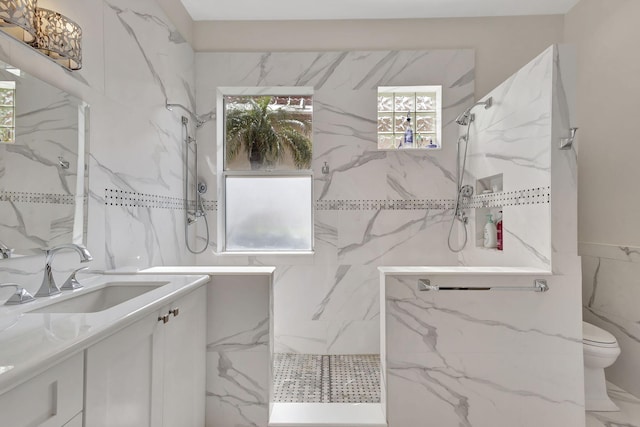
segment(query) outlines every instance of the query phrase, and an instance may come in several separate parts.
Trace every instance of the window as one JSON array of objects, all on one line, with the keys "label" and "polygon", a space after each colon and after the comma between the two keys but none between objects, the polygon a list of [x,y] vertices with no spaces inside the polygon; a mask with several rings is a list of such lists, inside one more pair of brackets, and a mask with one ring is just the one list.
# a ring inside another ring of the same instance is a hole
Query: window
[{"label": "window", "polygon": [[[219,246],[226,253],[269,252],[308,252],[313,250],[313,210],[311,161],[312,157],[312,121],[313,101],[310,88],[255,88],[249,91],[245,88],[221,88],[218,105],[224,116],[218,126],[218,140],[222,142],[218,163],[224,203],[219,225],[224,231],[220,237]],[[260,93],[260,95],[246,95],[246,93]]]},{"label": "window", "polygon": [[15,98],[16,96],[15,81],[0,81],[0,143],[15,143]]},{"label": "window", "polygon": [[388,150],[399,149],[441,149],[441,128],[442,90],[441,86],[412,86],[410,87],[379,87],[377,107],[378,113],[377,119],[378,149]]}]

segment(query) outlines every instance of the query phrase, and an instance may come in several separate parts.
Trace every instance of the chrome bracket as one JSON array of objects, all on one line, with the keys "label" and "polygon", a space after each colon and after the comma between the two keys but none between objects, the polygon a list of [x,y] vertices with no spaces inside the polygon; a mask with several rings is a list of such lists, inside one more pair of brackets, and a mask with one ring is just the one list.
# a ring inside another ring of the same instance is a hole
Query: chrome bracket
[{"label": "chrome bracket", "polygon": [[562,150],[570,150],[572,147],[575,140],[576,134],[578,129],[577,127],[573,127],[571,128],[570,129],[570,134],[568,138],[561,138],[560,140],[560,144],[559,149]]},{"label": "chrome bracket", "polygon": [[542,279],[535,279],[534,282],[534,287],[536,292],[547,292],[549,289],[549,287],[546,280]]},{"label": "chrome bracket", "polygon": [[431,284],[431,283],[429,279],[419,279],[418,282],[418,291],[438,291],[440,286]]}]

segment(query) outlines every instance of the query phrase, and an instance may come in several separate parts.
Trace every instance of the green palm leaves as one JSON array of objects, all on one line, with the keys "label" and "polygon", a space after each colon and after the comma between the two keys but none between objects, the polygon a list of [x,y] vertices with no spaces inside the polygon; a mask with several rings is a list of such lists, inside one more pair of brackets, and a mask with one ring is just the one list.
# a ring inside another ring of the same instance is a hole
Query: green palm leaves
[{"label": "green palm leaves", "polygon": [[311,123],[311,118],[309,114],[286,108],[274,108],[270,107],[272,96],[242,98],[242,102],[235,102],[233,107],[226,110],[226,155],[227,161],[231,161],[242,152],[246,153],[252,169],[258,169],[271,168],[279,162],[291,160],[297,169],[309,169],[312,160]]}]

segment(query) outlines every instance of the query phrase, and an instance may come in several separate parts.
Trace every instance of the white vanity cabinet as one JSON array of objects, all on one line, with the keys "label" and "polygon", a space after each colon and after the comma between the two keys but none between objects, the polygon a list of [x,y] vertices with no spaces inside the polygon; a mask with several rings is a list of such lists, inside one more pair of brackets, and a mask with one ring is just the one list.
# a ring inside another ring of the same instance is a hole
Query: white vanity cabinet
[{"label": "white vanity cabinet", "polygon": [[83,424],[82,413],[79,413],[71,420],[62,427],[83,427]]},{"label": "white vanity cabinet", "polygon": [[[82,354],[77,354],[29,380],[6,393],[0,395],[0,416],[2,427],[30,427],[34,426],[45,427],[81,426],[82,419],[83,391],[83,359]],[[75,421],[79,419],[80,425]]]},{"label": "white vanity cabinet", "polygon": [[153,314],[142,319],[88,348],[86,352],[86,371],[85,426],[96,427],[200,427],[204,425],[205,385],[206,286],[201,287],[165,306]]}]

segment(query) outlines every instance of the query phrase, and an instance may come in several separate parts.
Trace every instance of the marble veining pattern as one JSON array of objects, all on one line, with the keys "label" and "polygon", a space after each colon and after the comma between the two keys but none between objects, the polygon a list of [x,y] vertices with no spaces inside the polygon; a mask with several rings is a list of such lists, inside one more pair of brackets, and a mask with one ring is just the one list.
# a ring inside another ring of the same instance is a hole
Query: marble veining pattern
[{"label": "marble veining pattern", "polygon": [[269,386],[271,357],[270,351],[271,319],[270,306],[271,278],[267,275],[254,277],[228,276],[221,275],[214,277],[207,290],[208,323],[207,342],[207,401],[206,426],[255,426],[266,427],[268,419]]},{"label": "marble veining pattern", "polygon": [[[433,264],[456,265],[457,256],[442,251],[448,230],[446,223],[451,214],[455,184],[454,144],[447,144],[441,151],[426,153],[398,153],[377,150],[377,86],[382,85],[414,85],[418,82],[443,85],[443,138],[455,143],[458,127],[453,121],[472,100],[474,83],[474,51],[463,50],[394,51],[211,53],[196,53],[197,111],[217,115],[217,87],[257,88],[271,86],[304,86],[313,88],[314,117],[313,158],[315,213],[315,245],[313,255],[276,257],[266,255],[221,257],[209,252],[198,256],[198,263],[209,265],[246,261],[258,265],[277,265],[274,291],[276,351],[312,354],[369,354],[379,352],[379,297],[377,265]],[[218,153],[216,128],[212,123],[199,128],[197,138],[207,144],[200,144],[201,172],[207,182],[220,180],[216,167]],[[329,174],[320,173],[325,161],[329,166]]]},{"label": "marble veining pattern", "polygon": [[[575,171],[570,151],[559,153],[555,145],[570,116],[570,105],[565,88],[573,76],[560,47],[552,46],[489,94],[498,103],[488,110],[479,109],[470,130],[471,136],[468,183],[478,190],[476,179],[502,174],[502,191],[490,194],[480,194],[464,202],[471,208],[470,242],[459,258],[459,264],[473,266],[527,266],[554,273],[545,277],[551,289],[548,293],[462,291],[420,292],[417,287],[419,278],[429,278],[440,286],[530,286],[530,279],[516,275],[441,275],[407,271],[401,275],[383,272],[381,306],[382,351],[386,361],[387,418],[391,427],[422,425],[425,419],[437,426],[539,427],[544,426],[581,427],[585,425],[580,307],[574,302],[581,296],[577,285],[580,272],[576,248],[567,243],[575,230],[575,181],[570,178]],[[483,250],[474,215],[489,213],[492,207],[501,207],[504,215],[505,252]],[[559,232],[552,237],[552,227]],[[603,287],[599,279],[598,294]]]},{"label": "marble veining pattern", "polygon": [[620,408],[620,412],[586,412],[586,427],[640,427],[640,400],[631,394],[619,387],[609,382],[607,384],[607,392],[615,404]]},{"label": "marble veining pattern", "polygon": [[640,273],[640,265],[639,248],[635,247],[589,244],[581,244],[583,282],[583,315],[585,320],[606,330],[615,336],[621,348],[621,354],[616,362],[607,371],[608,379],[634,395],[640,395],[639,359],[640,355],[640,317],[635,303],[640,297],[640,289],[637,278]]},{"label": "marble veining pattern", "polygon": [[[574,361],[582,353],[582,340],[570,325],[559,330],[556,315],[540,318],[540,312],[552,313],[566,295],[557,294],[555,300],[544,294],[515,292],[418,292],[417,285],[418,276],[387,276],[385,286],[387,385],[389,426],[417,425],[427,417],[436,425],[482,426],[490,422],[492,426],[524,426],[559,425],[580,427],[584,414],[581,385],[573,379],[582,372],[582,366]],[[483,285],[516,286],[529,282],[528,278],[508,277],[440,276],[433,278],[443,286]],[[547,279],[555,292],[566,293],[558,288],[567,285],[551,277]]]},{"label": "marble veining pattern", "polygon": [[[471,236],[472,241],[461,254],[461,261],[467,265],[528,265],[544,268],[551,268],[551,215],[548,207],[552,197],[551,177],[553,132],[563,117],[560,111],[549,109],[553,99],[562,104],[568,109],[565,93],[555,73],[559,48],[553,45],[484,97],[492,97],[494,104],[490,109],[476,109],[475,120],[468,128],[469,136],[467,171],[464,182],[479,190],[476,180],[501,175],[501,193],[494,195],[477,194],[470,200],[463,203],[467,208],[490,208],[481,210],[473,209],[469,210],[470,222],[476,225],[475,235]],[[497,214],[498,207],[502,207],[505,251],[486,251],[478,248],[483,244],[474,244],[473,240],[483,240],[481,227],[486,221],[483,216],[476,219],[476,215]],[[530,208],[515,211],[510,207],[526,203]],[[559,190],[563,197],[574,189]],[[500,203],[499,198],[505,198],[505,203]]]},{"label": "marble veining pattern", "polygon": [[[70,94],[34,77],[31,73],[23,74],[18,77],[3,69],[0,73],[0,79],[15,82],[14,109],[15,143],[0,143],[0,227],[3,231],[3,240],[19,254],[30,254],[35,249],[70,242],[74,236],[75,192],[78,175],[79,107],[82,103]],[[83,194],[78,199],[79,207],[83,206]],[[37,208],[29,204],[48,204]],[[84,180],[84,173],[78,178]],[[8,58],[0,58],[10,62]]]}]

